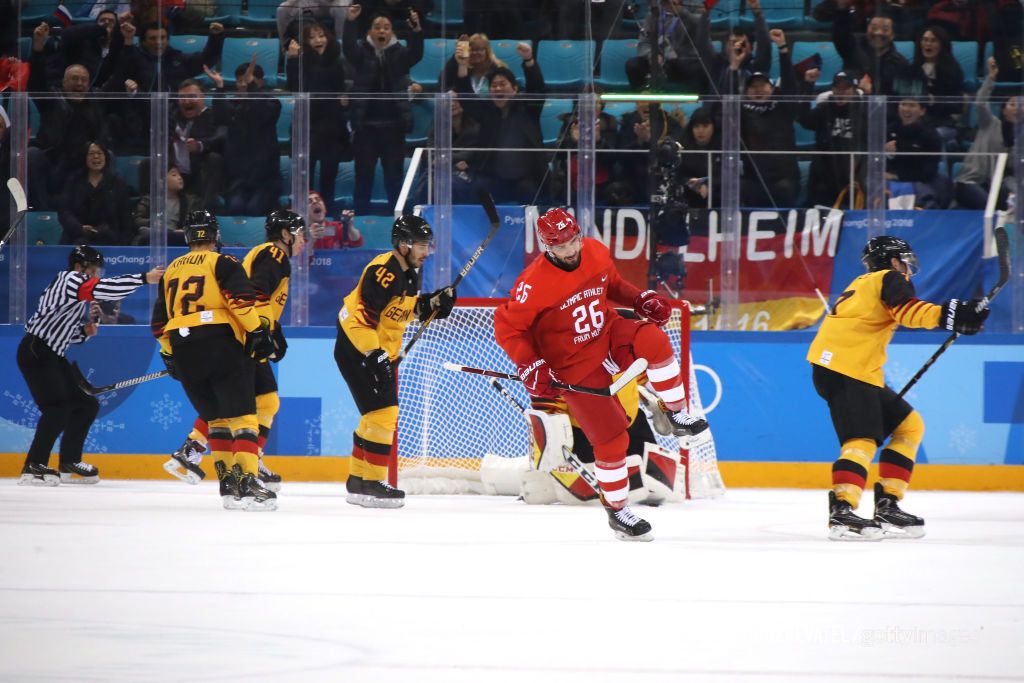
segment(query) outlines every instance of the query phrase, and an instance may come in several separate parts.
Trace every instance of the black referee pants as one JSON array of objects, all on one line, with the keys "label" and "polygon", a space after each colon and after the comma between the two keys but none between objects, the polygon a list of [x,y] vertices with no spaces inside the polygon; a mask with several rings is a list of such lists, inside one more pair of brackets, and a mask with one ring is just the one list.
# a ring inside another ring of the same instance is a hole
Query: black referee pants
[{"label": "black referee pants", "polygon": [[62,465],[80,462],[87,434],[98,413],[99,403],[96,398],[85,394],[76,384],[69,361],[55,353],[38,337],[27,333],[19,345],[17,353],[17,364],[41,413],[33,440],[25,462],[47,465],[55,440],[63,433],[59,453],[59,460]]}]

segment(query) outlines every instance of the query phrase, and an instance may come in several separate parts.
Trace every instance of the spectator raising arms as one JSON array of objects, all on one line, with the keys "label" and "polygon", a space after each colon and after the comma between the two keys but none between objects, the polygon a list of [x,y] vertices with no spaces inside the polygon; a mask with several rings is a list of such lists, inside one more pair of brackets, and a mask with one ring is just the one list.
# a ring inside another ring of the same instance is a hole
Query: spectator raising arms
[{"label": "spectator raising arms", "polygon": [[493,196],[500,201],[531,202],[535,200],[543,179],[548,158],[545,154],[524,150],[543,150],[543,136],[539,125],[546,87],[540,67],[534,58],[532,47],[526,43],[518,43],[517,48],[526,80],[526,92],[522,95],[514,73],[508,68],[495,69],[489,76],[488,97],[474,97],[468,69],[468,57],[456,56],[459,67],[454,89],[460,94],[465,113],[480,124],[480,148],[502,148],[497,152],[480,152],[482,179],[489,187]]},{"label": "spectator raising arms", "polygon": [[355,92],[372,94],[371,98],[354,99],[352,103],[353,150],[355,162],[354,208],[358,216],[368,213],[376,166],[379,158],[382,167],[388,202],[388,214],[397,203],[402,183],[406,132],[411,129],[412,119],[411,107],[406,94],[409,90],[416,92],[419,86],[410,82],[409,70],[423,58],[423,35],[418,12],[409,10],[407,22],[411,30],[407,47],[402,45],[394,35],[391,20],[383,13],[371,18],[369,32],[361,39],[357,33],[358,19],[363,11],[361,5],[353,5],[349,10],[343,41],[344,55],[355,71]]},{"label": "spectator raising arms", "polygon": [[667,81],[684,92],[704,92],[706,79],[695,42],[701,21],[701,14],[686,8],[681,0],[662,0],[660,12],[647,16],[641,29],[637,47],[638,56],[628,60],[624,66],[631,87],[635,90],[640,90],[650,85],[651,71],[651,36],[656,33],[658,37],[658,58]]},{"label": "spectator raising arms", "polygon": [[710,14],[706,12],[701,21],[696,41],[701,60],[707,66],[711,82],[708,90],[703,91],[715,95],[732,93],[737,91],[751,73],[759,72],[768,73],[771,66],[771,43],[768,27],[758,0],[748,0],[748,4],[754,12],[754,31],[753,36],[737,27],[732,29],[727,39],[723,44],[723,51],[719,53],[715,51],[711,39]]},{"label": "spectator raising arms", "polygon": [[474,93],[486,93],[489,86],[489,74],[495,69],[507,66],[504,62],[496,57],[486,34],[478,33],[469,36],[463,35],[459,37],[456,43],[456,52],[447,62],[441,75],[441,87],[453,87],[459,71],[457,56],[460,51],[464,57],[468,56],[468,65],[469,77]]},{"label": "spectator raising arms", "polygon": [[128,199],[127,187],[121,178],[117,176],[109,166],[110,159],[106,150],[98,143],[90,142],[85,149],[82,167],[72,175],[67,183],[63,202],[64,208],[58,216],[63,229],[61,244],[118,245],[131,245],[135,232]]},{"label": "spectator raising arms", "polygon": [[852,166],[855,181],[861,183],[864,160],[862,155],[849,153],[866,151],[867,115],[864,98],[858,88],[858,80],[843,70],[833,76],[832,89],[819,95],[813,109],[802,111],[798,121],[803,127],[815,133],[815,151],[829,153],[814,155],[811,162],[808,186],[809,203],[813,206],[835,206],[842,196],[850,190],[850,170]]},{"label": "spectator raising arms", "polygon": [[907,61],[893,46],[894,35],[893,20],[888,16],[881,14],[873,16],[867,25],[867,35],[858,37],[854,33],[855,20],[854,13],[848,9],[852,0],[838,0],[839,12],[833,24],[833,42],[839,55],[843,60],[844,69],[858,77],[870,75],[874,94],[889,95],[906,91],[899,83],[912,74]]}]

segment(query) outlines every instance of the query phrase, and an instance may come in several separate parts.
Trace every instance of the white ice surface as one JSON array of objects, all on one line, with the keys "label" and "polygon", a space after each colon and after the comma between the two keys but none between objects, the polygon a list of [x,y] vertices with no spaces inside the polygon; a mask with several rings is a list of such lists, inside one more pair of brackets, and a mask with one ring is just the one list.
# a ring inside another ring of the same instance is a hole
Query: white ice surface
[{"label": "white ice surface", "polygon": [[914,542],[838,543],[825,540],[826,496],[822,491],[731,490],[724,499],[640,511],[653,523],[657,541],[646,544],[615,541],[600,508],[530,507],[507,497],[415,497],[401,510],[365,510],[344,504],[340,485],[285,483],[279,511],[270,514],[223,511],[213,483],[105,481],[94,487],[26,488],[4,479],[0,484],[0,681],[218,681],[465,682],[616,681],[1023,680],[1024,660],[1024,494],[911,492],[904,507],[927,518],[928,537]]}]

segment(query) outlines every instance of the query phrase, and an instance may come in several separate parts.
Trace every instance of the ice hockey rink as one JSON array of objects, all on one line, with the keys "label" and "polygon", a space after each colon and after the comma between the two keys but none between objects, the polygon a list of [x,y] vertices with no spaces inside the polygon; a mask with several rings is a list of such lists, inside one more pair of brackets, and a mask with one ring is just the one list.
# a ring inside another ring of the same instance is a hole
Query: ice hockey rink
[{"label": "ice hockey rink", "polygon": [[913,492],[904,506],[927,519],[928,536],[922,540],[842,544],[825,540],[826,495],[823,491],[731,490],[722,499],[640,510],[652,522],[657,540],[648,544],[616,542],[599,507],[530,507],[509,497],[413,497],[402,510],[366,510],[344,504],[340,485],[284,483],[279,512],[224,512],[212,482],[193,487],[176,482],[105,481],[97,486],[19,487],[10,478],[0,482],[0,681],[301,681],[386,682],[555,681],[755,681],[894,680],[1007,681],[1024,679],[1024,494]]}]

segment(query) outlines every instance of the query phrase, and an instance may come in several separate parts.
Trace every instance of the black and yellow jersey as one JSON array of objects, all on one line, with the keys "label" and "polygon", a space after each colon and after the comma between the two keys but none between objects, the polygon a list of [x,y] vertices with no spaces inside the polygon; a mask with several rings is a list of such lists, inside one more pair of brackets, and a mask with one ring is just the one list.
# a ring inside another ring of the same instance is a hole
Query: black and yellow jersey
[{"label": "black and yellow jersey", "polygon": [[355,288],[345,297],[338,318],[340,326],[354,346],[363,354],[378,348],[385,350],[393,361],[398,356],[404,331],[413,315],[419,291],[419,275],[413,267],[403,271],[400,261],[391,251],[377,256],[365,267]]},{"label": "black and yellow jersey", "polygon": [[151,329],[166,354],[170,352],[168,332],[175,329],[187,328],[197,331],[213,325],[228,325],[239,343],[244,343],[245,333],[260,328],[260,320],[255,310],[256,297],[254,290],[239,261],[233,257],[212,251],[190,251],[171,262],[160,280],[157,301],[152,312]]},{"label": "black and yellow jersey", "polygon": [[941,307],[916,298],[914,286],[906,275],[894,270],[889,269],[867,273],[856,278],[837,299],[830,312],[824,320],[806,356],[808,361],[839,373],[879,387],[884,386],[883,366],[886,361],[886,350],[898,325],[915,328],[936,328],[939,323]]},{"label": "black and yellow jersey", "polygon": [[241,263],[255,290],[256,300],[255,306],[258,315],[270,319],[272,330],[279,322],[288,298],[291,264],[287,254],[271,242],[267,242],[254,247],[247,254]]},{"label": "black and yellow jersey", "polygon": [[[640,399],[638,386],[640,379],[639,376],[627,384],[615,395],[626,414],[629,424],[634,422],[640,411],[639,405]],[[551,413],[568,413],[572,427],[579,427],[577,421],[569,410],[568,405],[563,397],[553,398],[531,398],[531,408]],[[618,379],[622,373],[613,374],[613,381]]]}]

